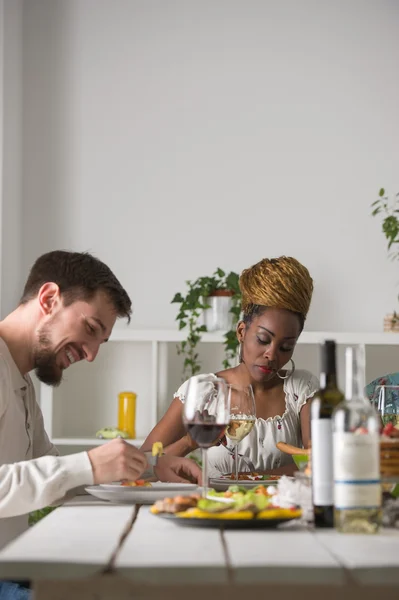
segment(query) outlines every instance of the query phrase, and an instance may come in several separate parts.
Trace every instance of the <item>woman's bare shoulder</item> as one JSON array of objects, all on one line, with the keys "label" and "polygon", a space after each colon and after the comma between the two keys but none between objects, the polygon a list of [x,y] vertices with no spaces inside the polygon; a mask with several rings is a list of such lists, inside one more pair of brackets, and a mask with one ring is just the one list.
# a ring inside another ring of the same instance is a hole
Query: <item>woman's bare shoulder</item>
[{"label": "woman's bare shoulder", "polygon": [[218,377],[224,378],[227,383],[236,384],[243,384],[242,377],[240,373],[239,365],[238,367],[234,367],[223,370],[216,373],[214,374]]}]

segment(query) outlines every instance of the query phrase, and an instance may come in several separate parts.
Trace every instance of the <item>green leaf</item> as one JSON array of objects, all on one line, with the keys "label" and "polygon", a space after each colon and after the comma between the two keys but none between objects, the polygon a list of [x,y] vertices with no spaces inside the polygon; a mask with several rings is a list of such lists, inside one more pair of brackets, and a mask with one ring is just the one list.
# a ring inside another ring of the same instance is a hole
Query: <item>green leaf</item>
[{"label": "green leaf", "polygon": [[234,272],[230,272],[226,279],[226,288],[231,290],[237,293],[240,293],[239,286],[239,275]]},{"label": "green leaf", "polygon": [[172,299],[171,303],[179,303],[183,302],[183,298],[181,294],[180,293],[176,293],[173,299]]},{"label": "green leaf", "polygon": [[371,206],[375,206],[375,205],[380,203],[380,200],[379,199],[375,201],[371,204]]},{"label": "green leaf", "polygon": [[379,196],[382,197],[385,195],[385,189],[383,188],[381,188],[379,192]]},{"label": "green leaf", "polygon": [[179,330],[181,330],[185,328],[187,324],[185,321],[181,321],[179,324]]},{"label": "green leaf", "polygon": [[225,333],[225,337],[227,340],[236,341],[238,342],[236,335],[236,331],[235,330],[231,330]]},{"label": "green leaf", "polygon": [[238,318],[240,317],[241,309],[241,307],[239,306],[232,306],[230,310],[230,312]]},{"label": "green leaf", "polygon": [[376,216],[381,210],[381,209],[382,208],[379,207],[375,208],[372,212],[372,216]]}]

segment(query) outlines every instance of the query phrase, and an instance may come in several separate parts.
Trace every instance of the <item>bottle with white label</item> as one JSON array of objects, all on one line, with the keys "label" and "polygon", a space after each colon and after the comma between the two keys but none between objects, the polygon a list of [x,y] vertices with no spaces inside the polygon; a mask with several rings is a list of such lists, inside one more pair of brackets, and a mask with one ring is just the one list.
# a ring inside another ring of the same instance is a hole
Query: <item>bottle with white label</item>
[{"label": "bottle with white label", "polygon": [[345,400],[335,409],[333,417],[334,484],[334,522],[337,529],[344,533],[377,533],[381,523],[381,498],[379,438],[379,422],[378,415],[368,399],[364,395],[364,347],[346,348],[346,375]]},{"label": "bottle with white label", "polygon": [[314,521],[316,527],[334,527],[334,511],[333,492],[334,488],[333,471],[332,415],[336,406],[343,401],[344,396],[337,386],[336,359],[336,345],[334,340],[326,340],[321,347],[321,358],[320,389],[313,398],[311,404],[311,446],[312,490],[314,510]]}]

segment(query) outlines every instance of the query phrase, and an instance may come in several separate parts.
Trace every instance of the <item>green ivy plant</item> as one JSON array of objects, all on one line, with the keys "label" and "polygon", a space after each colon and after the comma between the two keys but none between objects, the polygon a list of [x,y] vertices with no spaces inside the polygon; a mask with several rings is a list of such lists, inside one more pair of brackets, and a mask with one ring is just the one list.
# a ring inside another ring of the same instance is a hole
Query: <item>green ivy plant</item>
[{"label": "green ivy plant", "polygon": [[231,272],[227,274],[219,267],[212,276],[199,277],[194,281],[185,281],[188,289],[185,295],[177,292],[171,302],[180,305],[176,319],[179,324],[179,330],[188,329],[187,339],[177,346],[178,354],[184,355],[183,378],[187,378],[200,372],[201,366],[196,348],[201,339],[202,333],[207,331],[206,326],[198,323],[203,310],[211,308],[206,299],[217,290],[227,290],[232,292],[232,305],[230,311],[233,315],[231,329],[224,334],[225,357],[223,364],[224,368],[229,368],[233,359],[237,355],[238,343],[235,327],[240,317],[241,305],[241,293],[239,287],[239,277],[237,273]]},{"label": "green ivy plant", "polygon": [[[393,201],[390,201],[383,188],[381,188],[377,199],[372,204],[372,216],[382,215],[382,229],[387,241],[387,249],[390,253],[388,257],[392,260],[399,259],[399,252],[397,244],[399,244],[399,220],[397,215],[399,214],[399,193],[395,194]],[[399,320],[399,314],[394,310],[391,320],[392,329],[398,322]]]},{"label": "green ivy plant", "polygon": [[[383,218],[382,223],[382,230],[387,240],[388,245],[387,248],[389,252],[392,246],[399,243],[399,221],[398,217],[399,209],[399,193],[395,195],[393,202],[390,203],[388,197],[385,193],[385,189],[381,188],[379,192],[379,197],[371,205],[373,209],[372,216],[376,216],[380,213]],[[390,254],[390,259],[399,259],[399,251],[395,251]]]}]

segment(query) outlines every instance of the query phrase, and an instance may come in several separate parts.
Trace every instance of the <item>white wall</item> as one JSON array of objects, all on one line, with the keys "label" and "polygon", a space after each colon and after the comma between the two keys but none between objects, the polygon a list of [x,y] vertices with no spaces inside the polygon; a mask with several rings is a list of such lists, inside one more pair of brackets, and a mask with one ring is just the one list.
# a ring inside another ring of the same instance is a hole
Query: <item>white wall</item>
[{"label": "white wall", "polygon": [[370,218],[370,205],[382,184],[391,192],[399,192],[399,122],[398,113],[399,3],[391,0],[287,0],[279,2],[260,0],[30,0],[24,3],[24,217],[22,241],[24,272],[40,252],[57,247],[91,250],[111,265],[135,300],[134,327],[173,327],[176,311],[170,300],[176,291],[184,290],[184,280],[211,273],[218,266],[239,271],[265,256],[294,255],[310,268],[316,287],[307,329],[382,331],[383,315],[395,307],[399,279],[397,264],[389,263],[379,222]]},{"label": "white wall", "polygon": [[0,33],[0,101],[2,120],[0,128],[0,163],[1,231],[1,265],[0,288],[1,316],[4,316],[14,308],[20,294],[21,280],[21,241],[22,225],[21,221],[22,199],[22,135],[21,131],[22,125],[22,0],[1,0],[0,5],[1,20]]}]

